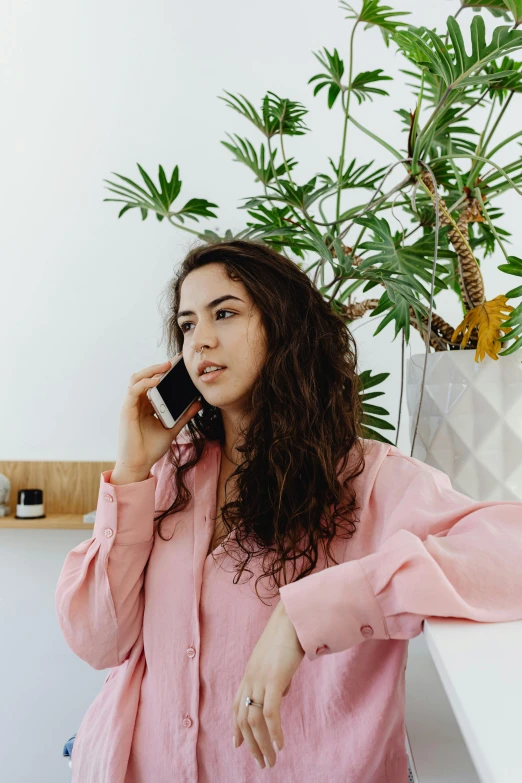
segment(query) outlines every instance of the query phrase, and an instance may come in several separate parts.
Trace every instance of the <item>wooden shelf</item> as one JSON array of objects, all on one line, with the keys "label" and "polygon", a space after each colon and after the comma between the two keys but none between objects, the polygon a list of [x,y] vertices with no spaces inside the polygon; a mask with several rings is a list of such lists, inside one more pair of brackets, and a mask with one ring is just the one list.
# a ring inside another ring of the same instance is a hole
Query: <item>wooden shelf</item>
[{"label": "wooden shelf", "polygon": [[[12,512],[9,516],[0,517],[0,528],[21,529],[73,529],[86,531],[86,537],[93,532],[93,523],[87,524],[83,522],[84,514],[96,509],[99,498],[101,472],[114,468],[114,462],[67,462],[45,461],[34,462],[28,461],[0,461],[0,473],[8,477],[11,483],[11,491],[7,503]],[[40,488],[43,492],[43,500],[46,517],[41,519],[15,519],[19,489]]]},{"label": "wooden shelf", "polygon": [[81,529],[91,533],[94,527],[93,523],[83,523],[83,515],[75,514],[48,514],[45,518],[37,519],[18,519],[13,515],[0,517],[0,528],[23,529]]}]

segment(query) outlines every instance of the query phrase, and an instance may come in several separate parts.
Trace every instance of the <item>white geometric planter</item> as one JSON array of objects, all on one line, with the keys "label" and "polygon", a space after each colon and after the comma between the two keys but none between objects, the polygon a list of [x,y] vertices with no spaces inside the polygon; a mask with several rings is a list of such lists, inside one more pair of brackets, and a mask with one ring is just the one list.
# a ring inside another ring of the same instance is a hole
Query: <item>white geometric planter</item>
[{"label": "white geometric planter", "polygon": [[[422,408],[415,442],[414,457],[445,472],[450,478],[454,489],[480,501],[522,501],[522,356],[516,353],[493,360],[487,354],[481,363],[475,362],[475,349],[428,353]],[[410,439],[412,443],[418,410],[425,353],[412,355],[407,364],[407,401],[410,418]]]}]

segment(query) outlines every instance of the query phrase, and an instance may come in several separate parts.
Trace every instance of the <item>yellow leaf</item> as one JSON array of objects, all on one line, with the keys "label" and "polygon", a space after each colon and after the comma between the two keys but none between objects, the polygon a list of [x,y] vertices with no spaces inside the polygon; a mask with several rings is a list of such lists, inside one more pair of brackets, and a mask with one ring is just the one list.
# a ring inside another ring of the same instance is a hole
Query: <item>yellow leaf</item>
[{"label": "yellow leaf", "polygon": [[500,332],[509,333],[513,329],[500,326],[504,321],[508,320],[514,307],[506,304],[508,298],[504,295],[500,295],[488,302],[486,301],[469,311],[462,322],[455,330],[450,341],[454,342],[461,333],[463,334],[462,347],[463,349],[466,345],[474,328],[478,326],[478,340],[475,358],[475,362],[481,362],[487,353],[493,360],[499,360],[497,355],[502,345],[498,338],[502,336]]}]

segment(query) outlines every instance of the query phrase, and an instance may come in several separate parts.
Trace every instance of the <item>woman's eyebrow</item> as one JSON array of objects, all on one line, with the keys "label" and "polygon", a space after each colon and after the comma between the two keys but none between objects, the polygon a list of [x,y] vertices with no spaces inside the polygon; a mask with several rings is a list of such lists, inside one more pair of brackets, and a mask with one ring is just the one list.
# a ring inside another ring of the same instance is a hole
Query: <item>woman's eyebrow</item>
[{"label": "woman's eyebrow", "polygon": [[[229,299],[233,299],[242,302],[241,298],[231,295],[225,295],[216,299],[215,299],[208,303],[205,307],[206,310],[210,310],[217,305],[224,301]],[[196,315],[193,311],[188,310],[178,311],[176,318],[187,315]]]}]

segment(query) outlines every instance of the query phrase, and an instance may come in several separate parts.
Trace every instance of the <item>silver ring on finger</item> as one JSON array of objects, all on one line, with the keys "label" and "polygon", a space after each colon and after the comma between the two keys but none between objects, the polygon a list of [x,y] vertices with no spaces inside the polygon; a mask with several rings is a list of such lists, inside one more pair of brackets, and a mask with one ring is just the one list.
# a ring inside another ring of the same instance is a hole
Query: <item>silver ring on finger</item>
[{"label": "silver ring on finger", "polygon": [[255,703],[250,697],[246,697],[245,700],[245,707],[254,706],[262,708],[263,708],[264,705],[259,703]]}]

